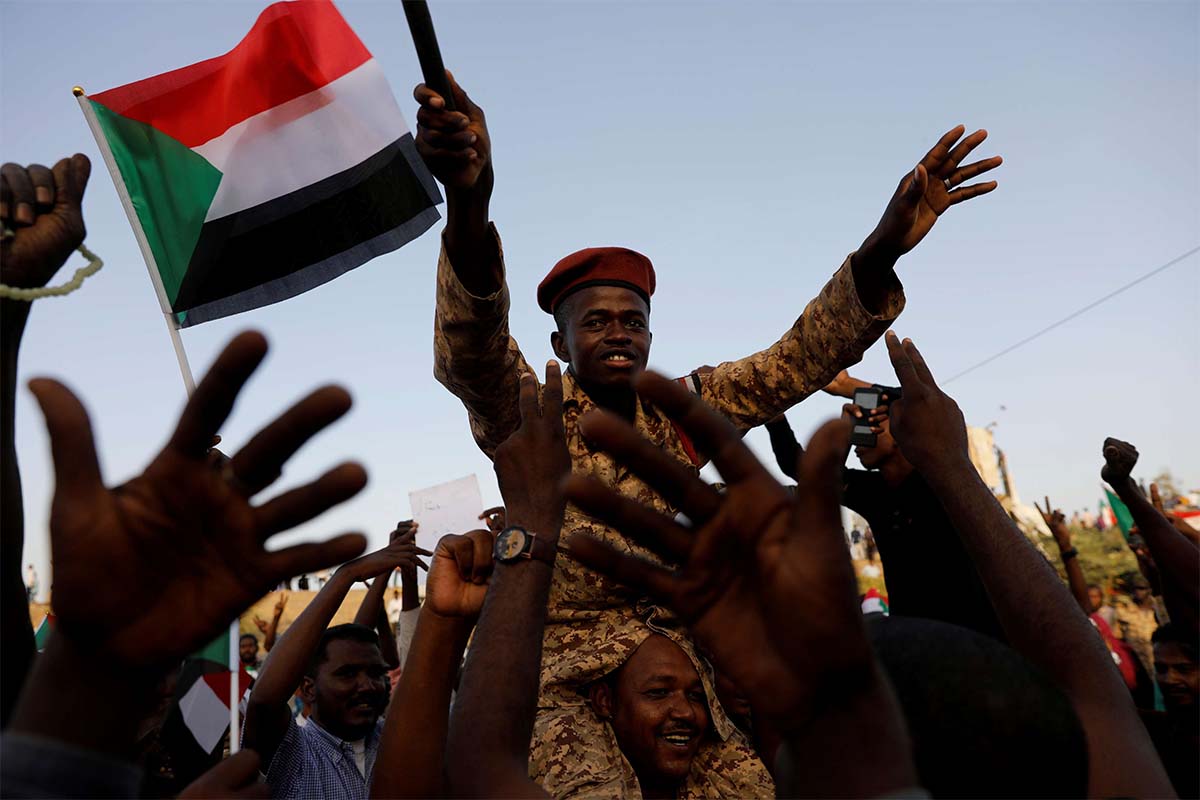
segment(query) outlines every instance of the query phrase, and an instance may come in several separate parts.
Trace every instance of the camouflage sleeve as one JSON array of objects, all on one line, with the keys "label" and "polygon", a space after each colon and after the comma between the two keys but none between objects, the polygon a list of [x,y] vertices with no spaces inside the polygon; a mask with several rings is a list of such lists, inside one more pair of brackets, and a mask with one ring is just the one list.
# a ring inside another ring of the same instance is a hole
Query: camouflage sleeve
[{"label": "camouflage sleeve", "polygon": [[[497,447],[519,426],[519,376],[529,368],[509,330],[508,315],[510,300],[506,282],[492,295],[483,298],[472,295],[458,279],[443,244],[439,257],[434,332],[434,372],[436,379],[462,401],[467,410],[472,433],[481,450],[491,459]],[[496,236],[498,252],[503,253],[498,234],[492,225],[491,232]]]},{"label": "camouflage sleeve", "polygon": [[708,372],[697,372],[702,385],[701,396],[743,431],[767,422],[826,385],[839,371],[859,362],[865,350],[881,336],[904,307],[904,294],[898,280],[890,290],[879,314],[873,314],[863,306],[855,286],[849,257],[781,339],[767,349],[736,361],[722,363]]}]

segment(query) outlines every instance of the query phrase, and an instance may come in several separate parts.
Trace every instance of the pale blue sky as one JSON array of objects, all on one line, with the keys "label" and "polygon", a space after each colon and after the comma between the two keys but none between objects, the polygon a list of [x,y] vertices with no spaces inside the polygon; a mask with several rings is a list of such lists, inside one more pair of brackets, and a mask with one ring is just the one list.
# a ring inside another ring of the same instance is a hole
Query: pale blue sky
[{"label": "pale blue sky", "polygon": [[[534,305],[534,286],[560,255],[591,244],[622,244],[646,252],[657,266],[652,365],[674,374],[750,353],[773,342],[873,226],[897,183],[941,133],[959,122],[991,132],[979,155],[1003,154],[997,193],[950,210],[925,242],[898,265],[909,302],[895,329],[917,341],[937,374],[948,377],[1200,243],[1200,3],[1190,2],[1084,3],[435,2],[431,3],[446,62],[489,116],[498,178],[492,213],[504,239],[513,298],[512,328],[533,364],[548,358],[551,320]],[[105,269],[69,298],[38,301],[26,334],[21,372],[61,376],[84,397],[92,413],[107,478],[116,483],[139,471],[168,434],[183,400],[182,384],[151,285],[124,214],[70,90],[77,83],[93,93],[219,54],[245,34],[265,2],[16,2],[0,1],[0,158],[48,163],[78,149],[97,166],[85,205],[90,246],[107,261]],[[333,379],[355,394],[355,411],[294,458],[280,486],[296,485],[347,456],[363,460],[372,478],[362,496],[292,536],[363,530],[381,545],[393,522],[408,515],[408,491],[476,471],[486,499],[498,499],[489,463],[474,448],[461,407],[432,377],[432,319],[437,236],[433,233],[295,300],[182,332],[197,377],[232,334],[251,325],[266,332],[274,348],[223,433],[231,450],[310,387]],[[1116,299],[950,386],[972,425],[993,422],[1025,500],[1048,493],[1067,510],[1096,505],[1102,438],[1118,435],[1139,445],[1145,477],[1168,467],[1192,488],[1200,484],[1200,454],[1185,402],[1200,391],[1198,254]],[[411,124],[419,72],[399,2],[347,2],[339,7],[382,64]],[[41,417],[22,388],[17,428],[26,502],[27,557],[47,576],[46,519],[53,484]],[[802,438],[839,408],[840,401],[819,394],[789,414]],[[893,379],[881,342],[852,373],[885,383]],[[749,441],[769,458],[765,434],[754,432]]]}]

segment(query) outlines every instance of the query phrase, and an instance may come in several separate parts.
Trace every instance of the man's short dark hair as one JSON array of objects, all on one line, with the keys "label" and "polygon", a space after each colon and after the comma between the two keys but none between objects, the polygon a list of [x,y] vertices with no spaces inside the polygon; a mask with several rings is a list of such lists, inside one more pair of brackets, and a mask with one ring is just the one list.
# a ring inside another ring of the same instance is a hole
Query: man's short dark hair
[{"label": "man's short dark hair", "polygon": [[920,784],[935,797],[1086,797],[1088,776],[1088,752],[1084,732],[1070,701],[1047,677],[1017,653],[996,640],[967,629],[930,620],[892,616],[867,619],[868,635],[894,689],[907,720]]},{"label": "man's short dark hair", "polygon": [[574,312],[575,301],[577,300],[577,296],[568,296],[559,302],[559,304],[555,307],[553,315],[557,329],[561,333],[565,333],[569,325],[572,316]]},{"label": "man's short dark hair", "polygon": [[1171,643],[1176,644],[1190,660],[1200,661],[1200,656],[1194,636],[1190,638],[1182,628],[1171,621],[1157,628],[1151,638],[1152,645]]},{"label": "man's short dark hair", "polygon": [[374,629],[355,623],[346,623],[331,627],[325,630],[309,663],[306,675],[311,678],[315,678],[321,664],[326,660],[328,647],[331,642],[342,640],[358,641],[379,646],[379,637]]},{"label": "man's short dark hair", "polygon": [[239,643],[244,640],[249,639],[253,641],[257,644],[258,640],[254,634],[248,633],[242,633],[239,639]]}]

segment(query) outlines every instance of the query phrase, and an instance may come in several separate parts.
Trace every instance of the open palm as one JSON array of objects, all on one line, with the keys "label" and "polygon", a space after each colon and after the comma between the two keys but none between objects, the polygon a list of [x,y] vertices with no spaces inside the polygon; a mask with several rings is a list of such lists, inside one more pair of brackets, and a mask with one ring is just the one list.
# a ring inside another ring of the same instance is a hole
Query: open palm
[{"label": "open palm", "polygon": [[961,162],[987,137],[987,131],[979,130],[958,142],[965,129],[960,125],[944,134],[913,170],[902,178],[880,221],[867,242],[894,257],[910,252],[930,231],[941,215],[951,206],[994,190],[997,185],[994,180],[968,185],[961,184],[999,166],[1003,158],[996,156],[959,167]]},{"label": "open palm", "polygon": [[269,537],[308,520],[357,493],[366,483],[365,471],[356,464],[343,464],[311,483],[256,506],[249,500],[279,476],[283,465],[306,440],[346,412],[351,402],[345,391],[331,386],[315,391],[261,431],[234,458],[222,464],[207,453],[214,434],[227,417],[240,390],[266,354],[266,342],[259,333],[243,333],[225,348],[186,405],[172,438],[141,475],[111,490],[103,485],[87,412],[69,389],[54,381],[40,378],[30,384],[47,420],[55,466],[56,488],[51,517],[51,543],[55,569],[54,604],[58,625],[72,636],[127,664],[149,666],[177,660],[212,639],[240,612],[285,578],[338,564],[360,553],[366,541],[359,535],[344,535],[324,543],[304,544],[269,553],[263,546]]},{"label": "open palm", "polygon": [[673,570],[627,555],[587,536],[575,536],[567,543],[575,557],[598,571],[660,599],[681,616],[718,667],[748,695],[755,710],[784,719],[801,714],[826,681],[871,663],[855,592],[853,571],[844,545],[837,496],[850,425],[844,421],[829,422],[813,438],[799,466],[797,496],[791,497],[744,445],[732,425],[675,383],[649,373],[638,379],[637,390],[679,423],[702,451],[711,454],[728,487],[721,495],[642,437],[626,422],[610,414],[591,414],[580,422],[586,436],[652,485],[696,523],[692,531],[589,478],[573,477],[567,481],[567,496],[581,508],[623,531],[681,567]]}]

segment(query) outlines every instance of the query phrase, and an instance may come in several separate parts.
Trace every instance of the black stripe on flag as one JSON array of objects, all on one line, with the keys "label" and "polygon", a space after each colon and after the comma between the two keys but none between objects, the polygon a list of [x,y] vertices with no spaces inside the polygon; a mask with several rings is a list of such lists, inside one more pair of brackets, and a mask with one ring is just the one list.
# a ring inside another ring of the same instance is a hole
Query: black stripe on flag
[{"label": "black stripe on flag", "polygon": [[406,135],[352,168],[266,203],[205,223],[174,304],[174,311],[187,313],[179,324],[187,327],[291,298],[337,277],[382,254],[393,251],[427,231],[440,217],[435,205],[442,201],[439,190],[416,152],[411,133]]}]

